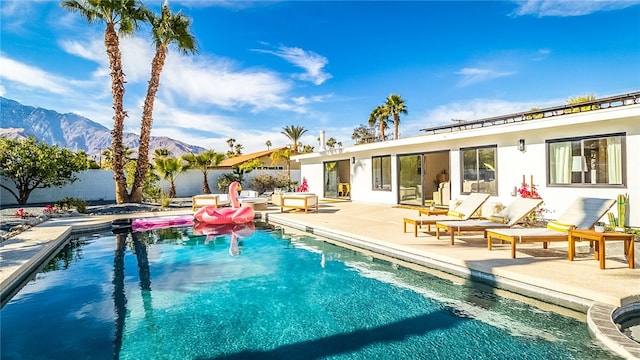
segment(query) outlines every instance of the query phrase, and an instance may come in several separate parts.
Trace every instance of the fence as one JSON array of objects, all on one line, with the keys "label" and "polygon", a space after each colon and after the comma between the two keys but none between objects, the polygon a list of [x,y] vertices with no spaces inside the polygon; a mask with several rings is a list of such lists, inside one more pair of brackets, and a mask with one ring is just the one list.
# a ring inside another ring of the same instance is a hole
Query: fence
[{"label": "fence", "polygon": [[[66,197],[81,199],[88,201],[115,201],[115,184],[113,178],[113,172],[109,170],[87,170],[78,174],[79,180],[71,184],[61,187],[55,187],[44,189],[35,189],[29,197],[28,204],[34,204],[53,203]],[[189,197],[202,193],[203,173],[198,170],[190,170],[184,173],[178,174],[175,181],[177,197]],[[212,192],[216,193],[225,192],[217,189],[218,176],[231,172],[227,170],[213,170],[208,172],[207,179]],[[0,188],[0,206],[16,205],[17,201],[13,195],[4,188]],[[245,176],[244,184],[249,184],[254,177],[260,174],[269,174],[276,177],[283,170],[255,170]],[[300,183],[300,170],[291,170],[291,180]],[[162,179],[158,184],[166,194],[169,190],[169,182]],[[2,184],[16,191],[12,181],[0,177]]]}]

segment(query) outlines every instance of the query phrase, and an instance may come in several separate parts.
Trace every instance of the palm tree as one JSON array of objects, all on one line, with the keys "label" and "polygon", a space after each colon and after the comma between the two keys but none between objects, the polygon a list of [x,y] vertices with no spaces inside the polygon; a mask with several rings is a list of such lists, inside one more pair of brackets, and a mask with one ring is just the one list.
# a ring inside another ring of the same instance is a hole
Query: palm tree
[{"label": "palm tree", "polygon": [[153,154],[154,159],[156,159],[160,157],[167,157],[171,155],[171,153],[167,148],[159,147],[154,150],[154,156]]},{"label": "palm tree", "polygon": [[380,139],[382,141],[386,140],[385,130],[388,126],[389,118],[390,115],[387,107],[382,105],[378,105],[371,113],[368,122],[370,126],[374,126],[377,124],[379,127]]},{"label": "palm tree", "polygon": [[337,140],[335,138],[331,137],[326,141],[326,144],[329,148],[334,149],[335,145],[337,142]]},{"label": "palm tree", "polygon": [[138,161],[130,197],[130,202],[141,202],[143,186],[149,162],[149,144],[153,118],[153,111],[155,98],[160,82],[160,77],[166,58],[169,46],[173,44],[181,54],[185,55],[197,53],[197,47],[195,38],[190,31],[191,20],[179,12],[175,15],[170,11],[167,0],[162,7],[161,13],[157,16],[148,12],[148,20],[152,27],[152,35],[156,50],[152,63],[149,83],[143,109],[138,154]]},{"label": "palm tree", "polygon": [[181,158],[189,163],[190,168],[194,168],[199,169],[202,173],[204,178],[203,183],[202,190],[204,194],[210,194],[211,192],[207,177],[209,171],[209,167],[214,166],[221,162],[225,158],[224,154],[219,154],[212,150],[208,150],[199,154],[191,154],[183,155]]},{"label": "palm tree", "polygon": [[66,0],[61,2],[62,7],[72,12],[76,12],[85,17],[88,23],[102,22],[106,24],[104,39],[105,46],[109,61],[114,113],[114,124],[112,133],[113,164],[114,178],[116,185],[116,203],[124,203],[127,199],[126,177],[124,173],[123,144],[123,135],[124,121],[127,114],[123,107],[123,101],[125,90],[125,77],[122,67],[122,58],[119,46],[119,35],[130,35],[138,28],[140,20],[145,22],[147,11],[139,0],[104,0],[100,1],[78,0]]},{"label": "palm tree", "polygon": [[307,131],[308,130],[301,126],[296,126],[292,125],[283,127],[283,131],[281,133],[283,134],[292,141],[292,149],[294,152],[298,152],[298,142],[302,135],[307,132]]},{"label": "palm tree", "polygon": [[269,150],[272,145],[272,142],[269,140],[267,140],[265,144],[267,146],[268,150]]},{"label": "palm tree", "polygon": [[232,138],[227,139],[226,141],[228,145],[231,149],[232,151],[233,149],[234,145],[236,141],[236,139]]},{"label": "palm tree", "polygon": [[[113,152],[111,147],[102,151],[101,154],[104,158],[100,161],[104,163],[102,164],[105,169],[113,168]],[[130,162],[129,161],[133,160],[132,156],[134,151],[129,147],[122,145],[122,153],[124,165]]]},{"label": "palm tree", "polygon": [[242,150],[244,147],[244,146],[240,144],[236,144],[235,147],[235,154],[238,155],[242,155]]},{"label": "palm tree", "polygon": [[176,196],[175,179],[178,174],[184,172],[189,169],[189,165],[184,163],[182,160],[174,157],[168,157],[164,158],[157,158],[155,161],[155,170],[158,175],[162,178],[169,181],[170,185],[169,198],[175,198]]},{"label": "palm tree", "polygon": [[289,191],[291,185],[290,168],[290,158],[294,151],[290,148],[282,148],[282,149],[272,152],[270,156],[272,162],[272,166],[282,161],[286,161],[287,165],[288,184],[287,187]]},{"label": "palm tree", "polygon": [[386,100],[385,105],[387,108],[389,113],[393,116],[394,128],[394,139],[399,139],[399,132],[400,114],[408,115],[408,112],[405,104],[405,100],[402,99],[400,95],[395,94],[391,94]]}]

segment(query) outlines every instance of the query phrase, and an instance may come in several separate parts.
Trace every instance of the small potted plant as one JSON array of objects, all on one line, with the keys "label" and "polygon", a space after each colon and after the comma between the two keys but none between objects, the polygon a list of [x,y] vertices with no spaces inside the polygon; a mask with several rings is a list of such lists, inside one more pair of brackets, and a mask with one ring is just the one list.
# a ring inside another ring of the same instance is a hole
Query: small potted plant
[{"label": "small potted plant", "polygon": [[594,226],[594,231],[597,232],[601,233],[605,231],[605,223],[603,222],[596,222]]}]

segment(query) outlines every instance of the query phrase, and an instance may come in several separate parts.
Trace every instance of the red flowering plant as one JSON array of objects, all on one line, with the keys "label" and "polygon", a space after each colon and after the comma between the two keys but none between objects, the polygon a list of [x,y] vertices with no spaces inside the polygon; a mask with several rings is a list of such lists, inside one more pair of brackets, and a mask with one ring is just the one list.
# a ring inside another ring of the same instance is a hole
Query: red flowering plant
[{"label": "red flowering plant", "polygon": [[309,190],[306,177],[305,179],[304,177],[302,183],[298,186],[296,188],[296,192],[308,192]]},{"label": "red flowering plant", "polygon": [[30,217],[34,217],[35,215],[32,214],[22,208],[21,208],[15,212],[14,215],[16,217],[23,219]]},{"label": "red flowering plant", "polygon": [[[546,226],[546,221],[544,218],[544,214],[552,212],[550,210],[545,208],[540,205],[530,213],[526,216],[525,220],[529,225],[536,226]],[[520,187],[516,191],[522,198],[543,199],[537,191],[537,186],[533,183],[533,179],[531,179],[531,185],[527,184],[523,175],[523,180]]]},{"label": "red flowering plant", "polygon": [[536,186],[532,183],[530,187],[526,182],[523,181],[520,188],[517,189],[517,193],[523,198],[525,198],[542,199],[540,195],[538,194]]},{"label": "red flowering plant", "polygon": [[52,214],[57,211],[56,210],[53,206],[49,204],[48,206],[47,204],[43,210],[43,213],[46,214]]}]

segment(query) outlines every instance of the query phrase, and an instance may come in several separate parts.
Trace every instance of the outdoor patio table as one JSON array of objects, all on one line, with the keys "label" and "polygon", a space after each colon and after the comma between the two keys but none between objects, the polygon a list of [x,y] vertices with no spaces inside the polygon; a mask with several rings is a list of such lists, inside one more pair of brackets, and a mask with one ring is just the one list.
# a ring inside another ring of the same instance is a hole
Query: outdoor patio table
[{"label": "outdoor patio table", "polygon": [[628,267],[634,270],[634,236],[635,235],[617,232],[596,232],[592,230],[584,230],[576,229],[568,231],[568,257],[570,261],[573,261],[575,254],[575,242],[577,238],[596,242],[594,256],[600,263],[600,269],[605,269],[605,241],[624,241],[624,253],[628,258]]}]

